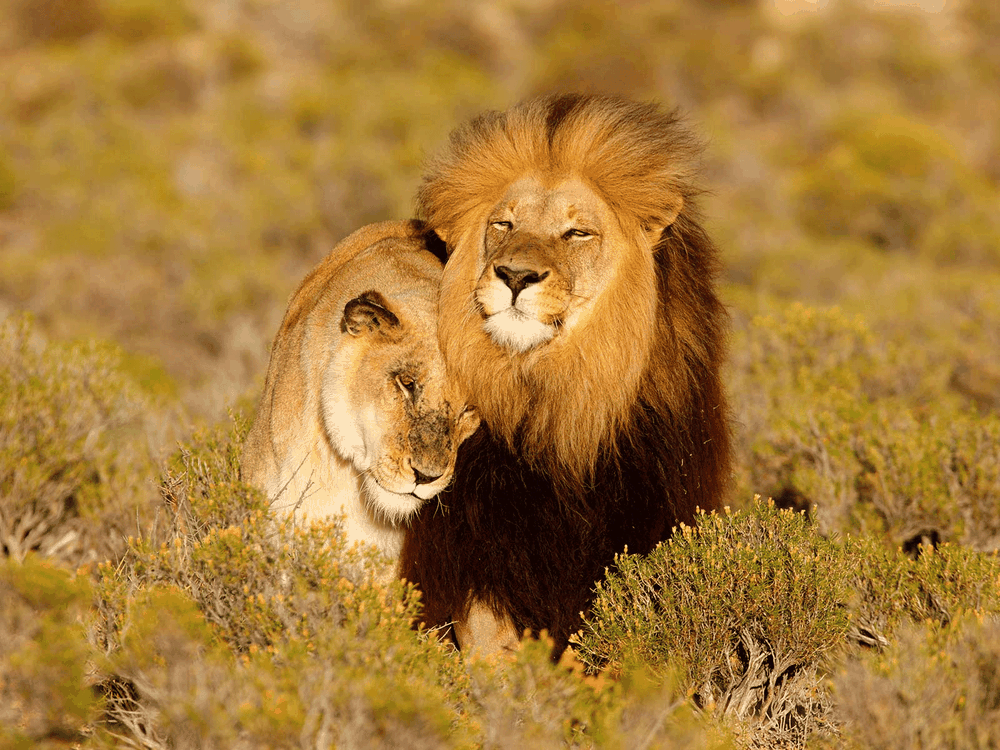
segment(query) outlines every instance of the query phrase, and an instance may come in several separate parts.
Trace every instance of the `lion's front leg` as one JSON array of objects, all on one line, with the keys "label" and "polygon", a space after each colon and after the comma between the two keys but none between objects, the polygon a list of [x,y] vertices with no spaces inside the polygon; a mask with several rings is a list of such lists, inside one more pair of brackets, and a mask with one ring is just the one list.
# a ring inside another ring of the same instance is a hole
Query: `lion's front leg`
[{"label": "lion's front leg", "polygon": [[520,641],[517,632],[509,618],[499,616],[486,604],[480,600],[473,599],[465,616],[456,620],[453,625],[454,635],[460,649],[466,658],[488,658],[500,655],[512,654],[518,649]]}]

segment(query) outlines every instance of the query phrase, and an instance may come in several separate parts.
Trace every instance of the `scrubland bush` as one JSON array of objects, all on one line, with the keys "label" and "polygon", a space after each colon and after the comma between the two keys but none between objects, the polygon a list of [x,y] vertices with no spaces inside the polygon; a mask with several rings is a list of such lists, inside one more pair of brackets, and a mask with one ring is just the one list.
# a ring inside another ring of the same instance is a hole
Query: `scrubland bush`
[{"label": "scrubland bush", "polygon": [[647,556],[623,555],[598,588],[594,608],[574,642],[578,657],[592,670],[608,670],[613,674],[639,666],[660,675],[674,672],[700,707],[738,722],[737,736],[748,746],[765,747],[803,742],[813,733],[836,734],[838,723],[826,682],[829,669],[854,644],[883,647],[900,624],[930,622],[946,625],[968,612],[1000,614],[1000,559],[959,547],[926,548],[915,560],[873,538],[825,539],[803,514],[758,502],[749,510],[699,517],[694,527],[684,527]]},{"label": "scrubland bush", "polygon": [[91,605],[92,593],[86,577],[74,576],[50,562],[32,556],[22,563],[8,557],[0,558],[0,747],[46,747],[83,738],[81,729],[98,714],[98,702],[85,683],[91,653],[79,620]]},{"label": "scrubland bush", "polygon": [[990,266],[1000,259],[1000,222],[991,208],[995,198],[994,187],[968,167],[947,137],[921,122],[882,112],[864,114],[851,112],[838,117],[829,127],[827,149],[818,156],[815,166],[798,174],[795,196],[803,226],[818,237],[845,236],[883,250],[915,253],[941,263]]},{"label": "scrubland bush", "polygon": [[47,343],[36,335],[28,319],[14,316],[0,322],[0,554],[21,561],[32,551],[76,566],[120,555],[129,531],[142,523],[154,491],[154,463],[144,411],[149,404],[121,370],[123,358],[116,348],[106,345],[70,345]]},{"label": "scrubland bush", "polygon": [[[826,678],[857,645],[885,649],[908,623],[925,622],[944,627],[965,617],[1000,613],[1000,560],[960,546],[923,547],[915,559],[873,537],[826,540],[803,514],[761,503],[747,510],[702,517],[647,556],[623,555],[598,590],[594,609],[561,664],[550,663],[548,643],[529,640],[508,663],[464,662],[451,646],[411,627],[420,603],[412,590],[397,582],[380,583],[377,551],[345,547],[339,521],[293,526],[274,517],[261,494],[238,482],[237,458],[245,425],[239,418],[234,429],[201,432],[169,461],[161,484],[162,506],[116,562],[98,566],[95,590],[35,561],[6,567],[4,600],[38,590],[33,611],[18,603],[4,626],[32,649],[31,665],[56,664],[46,679],[70,707],[44,725],[31,723],[30,703],[16,699],[10,723],[20,734],[50,732],[135,747],[481,747],[800,747],[817,737],[838,743],[843,720]],[[0,674],[17,686],[22,645],[0,654]],[[47,607],[59,613],[59,633],[46,627]],[[37,568],[55,583],[39,586]]]},{"label": "scrubland bush", "polygon": [[[164,505],[146,535],[132,539],[122,563],[102,567],[99,587],[100,601],[92,635],[112,664],[105,683],[118,700],[109,700],[109,717],[135,736],[152,730],[157,742],[190,747],[228,746],[230,742],[249,746],[354,745],[373,735],[385,737],[385,747],[396,746],[409,731],[419,746],[444,747],[453,721],[448,694],[439,677],[448,649],[436,640],[411,631],[418,600],[399,583],[377,583],[382,564],[375,550],[346,547],[339,522],[318,522],[305,526],[274,518],[263,495],[238,481],[239,437],[217,431],[199,434],[194,446],[182,447],[168,465],[162,486]],[[114,690],[124,680],[128,690]]]},{"label": "scrubland bush", "polygon": [[910,624],[901,630],[892,645],[883,652],[852,659],[834,679],[838,718],[844,723],[844,733],[849,746],[874,750],[908,750],[915,748],[958,750],[994,747],[1000,744],[1000,620],[994,617],[965,617],[943,629],[933,624]]},{"label": "scrubland bush", "polygon": [[745,403],[741,448],[749,475],[740,478],[740,488],[762,490],[781,503],[804,510],[817,505],[817,517],[824,531],[883,532],[896,544],[917,545],[922,538],[960,542],[982,550],[998,549],[1000,536],[1000,417],[975,413],[956,398],[940,397],[931,414],[923,401],[935,386],[926,379],[935,373],[913,373],[909,349],[877,340],[860,319],[847,317],[837,309],[819,310],[793,304],[776,315],[758,317],[749,324],[734,386],[756,395]]}]

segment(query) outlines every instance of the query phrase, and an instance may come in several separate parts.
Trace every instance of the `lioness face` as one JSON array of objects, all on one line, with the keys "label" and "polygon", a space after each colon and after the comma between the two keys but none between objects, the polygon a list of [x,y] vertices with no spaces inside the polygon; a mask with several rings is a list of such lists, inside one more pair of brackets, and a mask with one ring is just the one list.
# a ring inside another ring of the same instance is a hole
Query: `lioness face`
[{"label": "lioness face", "polygon": [[538,176],[528,176],[513,183],[488,216],[477,270],[479,275],[474,295],[476,304],[484,320],[484,328],[496,344],[516,352],[524,352],[547,343],[580,324],[614,274],[612,249],[620,243],[621,231],[611,210],[598,195],[581,180],[571,178],[547,185]]},{"label": "lioness face", "polygon": [[376,292],[367,292],[346,305],[342,322],[343,340],[333,362],[324,391],[324,417],[338,453],[349,460],[362,475],[365,498],[375,512],[394,523],[404,520],[427,500],[445,488],[452,477],[458,447],[480,425],[476,411],[467,405],[457,386],[448,380],[433,326],[411,318]]}]

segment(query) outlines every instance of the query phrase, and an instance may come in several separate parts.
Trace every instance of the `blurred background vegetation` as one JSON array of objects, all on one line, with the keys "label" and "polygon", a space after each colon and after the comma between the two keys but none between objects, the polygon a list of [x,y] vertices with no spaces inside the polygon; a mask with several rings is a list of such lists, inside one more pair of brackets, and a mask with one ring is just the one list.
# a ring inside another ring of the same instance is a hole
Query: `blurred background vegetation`
[{"label": "blurred background vegetation", "polygon": [[[0,742],[103,741],[94,721],[131,746],[219,747],[365,741],[373,735],[422,746],[546,747],[563,740],[615,747],[759,746],[854,743],[859,747],[914,747],[904,724],[934,747],[975,747],[998,739],[997,551],[1000,539],[1000,6],[990,0],[463,1],[455,0],[0,0],[0,481],[0,552],[14,565],[1,570]],[[426,640],[405,639],[414,603],[386,608],[387,629],[373,641],[369,612],[402,593],[345,595],[346,587],[364,586],[363,562],[342,562],[314,538],[268,540],[259,501],[235,480],[235,454],[261,385],[271,340],[297,281],[342,237],[365,222],[409,216],[423,161],[458,123],[481,111],[554,89],[615,93],[680,107],[705,142],[703,210],[725,260],[721,291],[734,319],[728,381],[739,453],[730,517],[628,565],[608,586],[576,648],[587,667],[615,675],[612,687],[565,676],[529,648],[504,677],[462,668]],[[726,560],[754,577],[741,599],[723,581]],[[755,492],[810,516],[807,524],[751,502]],[[168,613],[156,639],[136,624],[151,609]],[[395,708],[378,703],[394,679],[409,684]],[[261,571],[283,569],[280,587]],[[735,544],[741,555],[713,558]]]}]

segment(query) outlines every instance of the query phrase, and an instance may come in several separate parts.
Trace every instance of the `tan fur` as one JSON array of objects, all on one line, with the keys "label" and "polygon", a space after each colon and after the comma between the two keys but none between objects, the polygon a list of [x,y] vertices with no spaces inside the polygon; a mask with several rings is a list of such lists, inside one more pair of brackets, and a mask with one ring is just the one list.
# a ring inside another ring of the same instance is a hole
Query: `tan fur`
[{"label": "tan fur", "polygon": [[[362,228],[344,240],[310,273],[295,292],[274,343],[260,406],[244,447],[241,465],[242,478],[264,490],[281,512],[316,518],[345,513],[348,542],[362,541],[374,544],[391,557],[397,557],[405,521],[421,504],[444,488],[452,475],[457,447],[479,424],[458,388],[448,380],[436,338],[436,304],[441,265],[426,249],[419,222],[387,222]],[[435,480],[420,484],[418,472]]]}]

